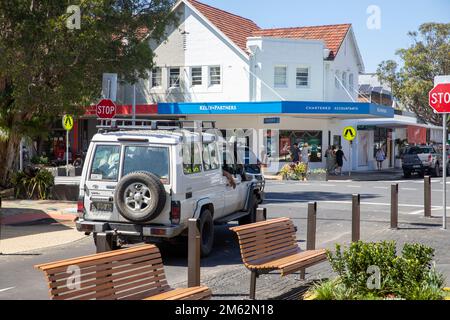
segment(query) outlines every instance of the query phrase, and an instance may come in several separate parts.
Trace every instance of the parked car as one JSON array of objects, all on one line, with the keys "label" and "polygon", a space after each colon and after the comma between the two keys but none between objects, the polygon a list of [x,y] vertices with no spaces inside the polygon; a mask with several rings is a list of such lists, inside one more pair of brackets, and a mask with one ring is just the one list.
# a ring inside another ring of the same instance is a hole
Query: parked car
[{"label": "parked car", "polygon": [[[79,231],[94,235],[94,241],[98,234],[108,235],[109,247],[113,248],[125,243],[150,242],[186,235],[188,218],[198,218],[201,235],[201,252],[204,257],[212,251],[214,239],[214,225],[236,220],[242,224],[254,222],[256,215],[256,208],[263,198],[259,180],[255,178],[250,179],[236,161],[231,148],[222,149],[224,140],[213,134],[191,129],[183,122],[177,122],[173,128],[166,125],[160,125],[163,121],[140,120],[140,125],[129,125],[129,120],[113,119],[100,126],[101,131],[93,137],[87,153],[80,184],[80,195],[78,205],[79,217],[76,224]],[[193,127],[199,128],[205,127],[204,123],[196,123]]]},{"label": "parked car", "polygon": [[[403,154],[402,163],[403,172],[405,177],[410,177],[412,173],[417,173],[421,175],[430,174],[437,177],[441,175],[443,166],[442,155],[432,146],[411,146],[406,148]],[[448,166],[447,169],[448,172]]]}]

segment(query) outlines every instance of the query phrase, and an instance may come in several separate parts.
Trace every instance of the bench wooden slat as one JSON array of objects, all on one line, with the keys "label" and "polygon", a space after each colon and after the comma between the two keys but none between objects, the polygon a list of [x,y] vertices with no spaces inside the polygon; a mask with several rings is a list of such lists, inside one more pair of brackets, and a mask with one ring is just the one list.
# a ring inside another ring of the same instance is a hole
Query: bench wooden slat
[{"label": "bench wooden slat", "polygon": [[238,226],[230,228],[230,230],[235,231],[233,232],[245,234],[245,232],[241,232],[249,229],[254,230],[254,229],[259,227],[261,226],[270,225],[277,222],[289,221],[291,219],[284,217],[280,218],[276,218],[259,222],[254,223],[241,226]]},{"label": "bench wooden slat", "polygon": [[[153,245],[140,245],[134,247],[112,251],[84,256],[70,259],[67,259],[55,262],[40,264],[33,266],[36,268],[45,271],[48,269],[56,269],[59,267],[74,265],[82,265],[83,262],[88,262],[92,263],[99,260],[106,258],[121,256],[125,253],[128,255],[137,252],[148,251],[152,251],[152,253],[159,252],[158,248]],[[113,259],[107,260],[108,261],[115,260]]]},{"label": "bench wooden slat", "polygon": [[[162,266],[158,269],[156,269],[152,266],[138,270],[138,273],[134,270],[125,273],[119,274],[114,273],[110,276],[100,277],[97,278],[94,273],[89,281],[80,282],[80,289],[96,286],[96,291],[100,285],[106,284],[112,282],[112,286],[115,286],[120,283],[119,279],[123,279],[126,281],[130,281],[144,277],[158,276],[164,273]],[[69,288],[64,284],[61,286],[54,286],[52,283],[52,294],[59,294],[70,291],[74,290]]]},{"label": "bench wooden slat", "polygon": [[[210,291],[206,286],[201,290],[190,289],[174,294],[166,280],[161,256],[158,248],[153,245],[143,245],[131,248],[70,259],[37,265],[34,267],[41,270],[47,275],[50,296],[56,300],[86,300],[90,299],[107,300],[119,300],[143,299],[153,295],[157,296],[163,293],[168,293],[172,299],[203,299],[212,296]],[[67,272],[69,266],[79,267],[70,270],[73,272]]]},{"label": "bench wooden slat", "polygon": [[163,293],[146,298],[143,300],[176,300],[185,298],[185,299],[189,300],[189,298],[193,298],[195,300],[201,299],[211,295],[209,288],[202,286],[187,288],[180,288],[172,290],[173,291]]},{"label": "bench wooden slat", "polygon": [[[86,268],[80,269],[80,282],[88,280],[93,277],[104,277],[111,274],[112,270],[116,273],[120,273],[126,271],[131,269],[129,268],[135,269],[146,266],[152,265],[154,264],[155,266],[162,263],[162,259],[156,255],[151,255],[148,257],[144,256],[129,260],[118,262],[111,265],[107,264],[99,266],[93,266]],[[51,287],[61,286],[65,284],[67,280],[67,273],[60,273],[56,275],[52,275],[48,276],[49,283],[51,283]],[[153,263],[149,263],[150,260]]]},{"label": "bench wooden slat", "polygon": [[286,226],[279,226],[279,227],[271,229],[258,231],[252,234],[250,234],[244,237],[239,235],[238,237],[241,245],[243,246],[247,244],[250,244],[256,240],[260,240],[258,239],[262,237],[265,238],[280,236],[280,235],[291,236],[294,232],[294,228],[286,228]]}]

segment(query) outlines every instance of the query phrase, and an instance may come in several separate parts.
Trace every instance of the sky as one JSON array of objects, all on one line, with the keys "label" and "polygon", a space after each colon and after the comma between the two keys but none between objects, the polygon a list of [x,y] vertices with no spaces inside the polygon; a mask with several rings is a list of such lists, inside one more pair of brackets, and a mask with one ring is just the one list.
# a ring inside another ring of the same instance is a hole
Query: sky
[{"label": "sky", "polygon": [[366,72],[375,72],[379,63],[384,60],[393,59],[400,62],[395,53],[397,49],[409,47],[412,43],[412,39],[407,35],[409,31],[416,31],[421,24],[427,22],[433,22],[450,23],[450,0],[315,0],[199,0],[199,1],[244,17],[251,19],[262,28],[289,27],[347,23],[351,23],[353,28],[364,63]]}]

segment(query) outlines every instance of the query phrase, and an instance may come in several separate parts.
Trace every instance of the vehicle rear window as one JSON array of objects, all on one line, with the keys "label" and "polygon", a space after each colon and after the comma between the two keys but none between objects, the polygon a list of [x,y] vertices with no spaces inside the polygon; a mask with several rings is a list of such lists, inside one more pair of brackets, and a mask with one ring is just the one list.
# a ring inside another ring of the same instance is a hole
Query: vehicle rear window
[{"label": "vehicle rear window", "polygon": [[433,153],[433,149],[431,148],[422,148],[416,147],[418,148],[410,148],[407,152],[407,154],[422,154]]},{"label": "vehicle rear window", "polygon": [[119,166],[120,152],[120,145],[98,145],[95,150],[94,158],[91,169],[90,178],[92,180],[109,180],[116,181],[118,177]]},{"label": "vehicle rear window", "polygon": [[142,146],[127,146],[125,149],[123,171],[123,175],[133,172],[140,171],[145,171],[153,173],[160,178],[162,183],[169,184],[169,155],[168,148],[164,147]]}]

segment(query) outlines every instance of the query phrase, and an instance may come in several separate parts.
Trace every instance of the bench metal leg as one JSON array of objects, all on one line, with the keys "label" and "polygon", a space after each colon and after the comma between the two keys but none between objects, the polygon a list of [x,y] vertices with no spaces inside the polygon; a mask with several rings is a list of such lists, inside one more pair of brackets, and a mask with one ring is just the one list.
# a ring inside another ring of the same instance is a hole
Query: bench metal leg
[{"label": "bench metal leg", "polygon": [[300,271],[300,280],[305,280],[305,276],[306,272],[305,273],[306,269],[304,268],[303,267]]},{"label": "bench metal leg", "polygon": [[256,269],[251,271],[250,289],[250,298],[251,300],[255,300],[256,284],[256,279],[258,276]]}]

